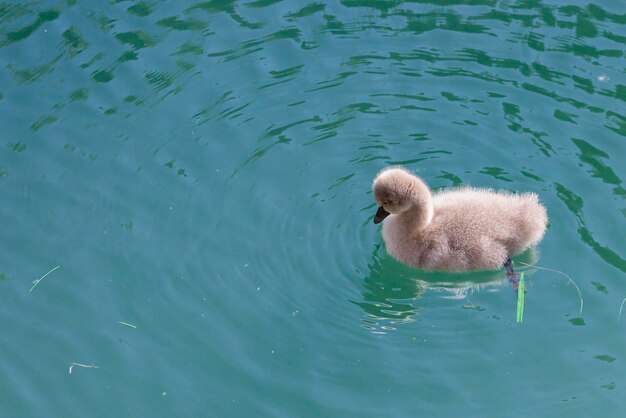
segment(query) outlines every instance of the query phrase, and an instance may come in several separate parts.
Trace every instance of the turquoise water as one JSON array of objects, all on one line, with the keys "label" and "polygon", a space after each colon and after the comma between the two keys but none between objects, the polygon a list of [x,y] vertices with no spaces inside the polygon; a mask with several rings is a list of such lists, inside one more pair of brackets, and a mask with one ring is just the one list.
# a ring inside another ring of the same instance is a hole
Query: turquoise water
[{"label": "turquoise water", "polygon": [[[622,416],[626,407],[626,317],[617,320],[626,292],[625,198],[626,74],[626,6],[621,2],[492,1],[420,2],[350,0],[312,3],[279,0],[179,2],[69,1],[0,2],[0,220],[0,373],[0,416],[5,417],[321,417],[510,416],[557,417]],[[524,259],[571,276],[527,267],[524,323],[515,323],[516,297],[502,271],[464,275],[425,273],[399,265],[386,254],[374,216],[371,181],[381,167],[402,163],[437,188],[463,184],[538,193],[550,213],[550,227],[537,253]],[[33,287],[33,281],[60,265]]]}]

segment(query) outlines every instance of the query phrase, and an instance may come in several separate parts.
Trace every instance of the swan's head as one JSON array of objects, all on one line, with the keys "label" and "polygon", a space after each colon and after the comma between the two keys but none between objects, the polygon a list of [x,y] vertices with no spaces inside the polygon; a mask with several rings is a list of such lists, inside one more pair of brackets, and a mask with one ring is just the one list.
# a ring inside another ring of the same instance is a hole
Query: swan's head
[{"label": "swan's head", "polygon": [[409,209],[413,203],[413,195],[417,178],[405,169],[400,167],[392,167],[383,170],[378,174],[373,183],[373,190],[374,198],[379,206],[378,210],[374,219],[374,223],[378,224],[384,220],[388,215],[400,213]]}]

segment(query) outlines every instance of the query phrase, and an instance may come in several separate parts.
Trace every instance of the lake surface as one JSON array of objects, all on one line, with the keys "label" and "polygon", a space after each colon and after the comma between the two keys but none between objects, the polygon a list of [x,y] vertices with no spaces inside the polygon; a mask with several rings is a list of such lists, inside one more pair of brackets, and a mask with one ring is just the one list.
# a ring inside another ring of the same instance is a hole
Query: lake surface
[{"label": "lake surface", "polygon": [[[488,417],[617,417],[626,411],[626,314],[619,316],[626,293],[626,188],[626,4],[621,1],[332,1],[84,1],[0,2],[0,242],[0,417]],[[516,264],[526,275],[525,321],[516,324],[516,296],[503,271],[459,275],[428,273],[402,266],[387,255],[374,216],[371,181],[380,169],[398,163],[415,172],[436,189],[464,184],[537,193],[549,211],[550,227],[536,254],[526,254],[526,261],[551,271]]]}]

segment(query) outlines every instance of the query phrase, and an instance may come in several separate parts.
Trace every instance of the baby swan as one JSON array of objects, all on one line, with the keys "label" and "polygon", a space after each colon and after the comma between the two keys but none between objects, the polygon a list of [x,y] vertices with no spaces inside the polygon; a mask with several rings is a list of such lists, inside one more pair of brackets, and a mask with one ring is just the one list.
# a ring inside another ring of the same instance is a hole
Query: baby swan
[{"label": "baby swan", "polygon": [[374,197],[379,206],[373,223],[384,222],[382,232],[388,253],[401,262],[422,269],[455,272],[475,270],[495,270],[506,266],[509,274],[513,274],[510,258],[542,240],[547,224],[547,212],[534,193],[515,194],[468,187],[432,193],[424,181],[401,167],[392,167],[380,171],[373,183]]}]

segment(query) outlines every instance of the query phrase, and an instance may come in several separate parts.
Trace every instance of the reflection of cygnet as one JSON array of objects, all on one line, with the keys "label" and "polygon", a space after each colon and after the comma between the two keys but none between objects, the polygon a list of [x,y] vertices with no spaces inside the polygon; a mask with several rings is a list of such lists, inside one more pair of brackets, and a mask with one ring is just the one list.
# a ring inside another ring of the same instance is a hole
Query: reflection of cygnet
[{"label": "reflection of cygnet", "polygon": [[400,167],[392,167],[381,171],[374,180],[373,187],[374,197],[379,206],[373,223],[384,222],[382,234],[389,254],[403,263],[426,270],[460,272],[472,270],[495,270],[505,266],[512,273],[511,257],[540,241],[544,234],[547,222],[547,213],[534,193],[515,194],[484,189],[464,188],[443,191],[432,194],[429,188],[421,179]]}]

